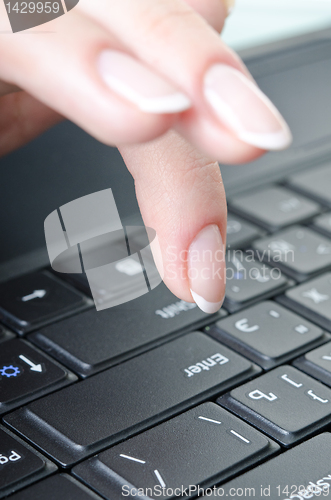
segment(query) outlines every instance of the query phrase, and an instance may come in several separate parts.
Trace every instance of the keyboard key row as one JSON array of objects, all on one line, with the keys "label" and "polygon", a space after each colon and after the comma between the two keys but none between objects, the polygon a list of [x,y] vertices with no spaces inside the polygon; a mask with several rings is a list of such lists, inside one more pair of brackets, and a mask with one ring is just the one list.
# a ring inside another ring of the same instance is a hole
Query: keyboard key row
[{"label": "keyboard key row", "polygon": [[36,401],[4,417],[6,423],[63,466],[67,467],[80,460],[124,439],[225,391],[247,380],[261,371],[257,366],[202,333],[197,332],[186,335],[112,368]]},{"label": "keyboard key row", "polygon": [[158,343],[163,342],[169,338],[205,325],[223,316],[225,311],[212,315],[205,314],[193,303],[188,303],[178,299],[169,291],[165,285],[161,284],[151,292],[131,302],[102,311],[97,311],[93,309],[48,326],[32,334],[28,338],[81,376],[86,377],[136,355]]}]

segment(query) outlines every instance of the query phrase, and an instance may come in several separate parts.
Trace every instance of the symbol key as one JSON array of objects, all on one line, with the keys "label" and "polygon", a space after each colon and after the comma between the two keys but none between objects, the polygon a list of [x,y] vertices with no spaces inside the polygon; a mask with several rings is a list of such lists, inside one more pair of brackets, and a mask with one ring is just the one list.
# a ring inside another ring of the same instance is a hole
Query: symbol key
[{"label": "symbol key", "polygon": [[327,273],[319,277],[311,280],[305,283],[287,290],[285,294],[276,298],[276,300],[305,317],[316,323],[326,330],[331,331],[331,273]]},{"label": "symbol key", "polygon": [[0,352],[0,414],[8,411],[18,406],[66,385],[78,378],[72,374],[55,362],[23,340],[14,339],[3,343]]},{"label": "symbol key", "polygon": [[273,261],[273,265],[278,267],[297,281],[301,281],[305,280],[324,269],[331,268],[331,241],[308,228],[295,226],[271,236],[255,241],[253,246],[259,259],[268,262]]},{"label": "symbol key", "polygon": [[219,398],[217,402],[275,439],[285,446],[289,446],[307,437],[318,430],[322,429],[331,422],[331,390],[295,368],[284,365],[252,381],[233,390],[229,393]]},{"label": "symbol key", "polygon": [[169,492],[191,488],[191,495],[199,485],[208,487],[254,465],[258,461],[269,456],[279,449],[276,444],[247,424],[214,403],[205,403],[106,451],[75,467],[72,472],[101,495],[110,500],[123,494],[122,485],[129,484],[136,488],[150,489],[149,498],[174,498],[165,492],[159,496],[156,487],[167,488]]},{"label": "symbol key", "polygon": [[[38,400],[5,416],[5,422],[43,449],[64,467],[86,458],[106,447],[117,443],[147,428],[179,413],[248,379],[260,372],[259,368],[251,362],[200,332],[193,332],[160,346],[132,359]],[[73,444],[68,447],[68,440]]]},{"label": "symbol key", "polygon": [[19,489],[52,473],[57,469],[55,465],[29,446],[16,436],[14,436],[11,432],[0,426],[0,498],[1,498]]},{"label": "symbol key", "polygon": [[205,332],[226,345],[236,350],[267,370],[285,362],[328,340],[330,336],[324,333],[320,328],[272,301],[266,301],[219,321],[214,325],[205,328]]}]

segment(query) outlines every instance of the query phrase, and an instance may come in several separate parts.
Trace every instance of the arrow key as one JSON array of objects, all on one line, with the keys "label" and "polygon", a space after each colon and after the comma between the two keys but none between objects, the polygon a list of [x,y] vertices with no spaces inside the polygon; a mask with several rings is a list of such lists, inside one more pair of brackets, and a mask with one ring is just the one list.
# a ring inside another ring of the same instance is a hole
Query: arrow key
[{"label": "arrow key", "polygon": [[69,285],[61,281],[56,277],[46,271],[38,271],[11,280],[0,284],[0,320],[21,335],[54,321],[83,310],[93,305],[93,301],[84,296]]},{"label": "arrow key", "polygon": [[56,362],[52,360],[24,340],[13,339],[3,343],[1,346],[0,357],[0,414],[9,411],[14,408],[52,391],[67,385],[71,382],[76,380],[76,377]]}]

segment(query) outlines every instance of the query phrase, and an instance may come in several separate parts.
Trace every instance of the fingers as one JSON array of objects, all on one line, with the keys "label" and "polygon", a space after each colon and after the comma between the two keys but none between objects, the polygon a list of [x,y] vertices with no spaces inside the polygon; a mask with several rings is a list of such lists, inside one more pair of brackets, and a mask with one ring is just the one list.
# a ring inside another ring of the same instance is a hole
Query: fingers
[{"label": "fingers", "polygon": [[223,300],[225,289],[225,273],[224,248],[226,237],[226,217],[227,213],[224,189],[218,164],[199,153],[187,142],[174,132],[168,132],[165,136],[146,145],[125,146],[120,148],[121,153],[135,180],[136,192],[145,225],[155,229],[160,243],[165,283],[174,294],[186,301],[194,301],[206,312],[214,312],[219,309]]},{"label": "fingers", "polygon": [[[23,88],[46,105],[75,122],[103,142],[114,145],[149,141],[163,134],[177,123],[184,136],[193,141],[198,138],[196,144],[209,154],[224,162],[231,155],[233,162],[244,161],[262,153],[260,149],[276,149],[284,147],[290,140],[290,134],[286,125],[271,103],[244,74],[246,70],[237,57],[220,40],[216,32],[195,12],[181,0],[124,0],[120,2],[101,0],[97,3],[81,0],[82,9],[99,24],[75,11],[52,22],[55,32],[37,36],[16,36],[8,46],[0,39],[0,73],[3,79]],[[229,154],[229,144],[238,145]],[[212,129],[214,140],[205,132]]]},{"label": "fingers", "polygon": [[[204,19],[182,0],[124,0],[120,2],[105,0],[101,0],[96,4],[86,0],[80,0],[79,8],[115,35],[125,45],[126,50],[157,72],[167,78],[189,98],[195,111],[218,126],[220,130],[226,130],[234,135],[241,141],[261,149],[281,149],[288,146],[291,141],[291,135],[285,122],[272,104],[247,76],[246,69],[236,55],[222,42],[217,33],[206,23]],[[105,62],[112,55],[105,51],[101,56],[104,63],[102,76],[112,90],[117,91],[110,81],[112,77],[112,65],[110,60],[107,66]],[[124,87],[130,85],[130,81],[123,77],[120,81]],[[222,146],[221,143],[217,155],[221,160]]]},{"label": "fingers", "polygon": [[[21,34],[12,38],[10,46],[0,38],[0,73],[5,80],[12,82],[25,90],[46,105],[75,122],[98,139],[108,144],[115,144],[146,141],[158,136],[172,126],[176,117],[171,110],[167,115],[162,108],[162,114],[143,111],[135,104],[110,91],[98,74],[97,57],[104,46],[119,49],[119,43],[108,33],[83,16],[69,14],[52,22],[52,28],[57,32],[31,36]],[[149,104],[148,83],[154,85],[154,93],[151,99],[151,106],[177,106],[176,111],[183,109],[180,93],[165,81],[136,66],[130,71],[133,78],[136,71],[139,72],[141,80],[140,84],[143,89],[147,88],[147,95],[141,97],[144,104]],[[124,71],[128,74],[129,69],[124,66]],[[185,98],[184,107],[188,106]],[[118,71],[123,71],[119,66]]]}]

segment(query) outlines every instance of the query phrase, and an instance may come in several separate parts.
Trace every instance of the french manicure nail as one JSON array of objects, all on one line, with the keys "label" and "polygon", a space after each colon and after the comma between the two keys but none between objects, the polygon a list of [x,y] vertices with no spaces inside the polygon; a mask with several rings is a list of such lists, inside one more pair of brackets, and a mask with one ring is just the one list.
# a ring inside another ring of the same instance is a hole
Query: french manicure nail
[{"label": "french manicure nail", "polygon": [[260,89],[241,72],[225,64],[214,64],[207,72],[204,79],[204,94],[206,99],[221,123],[235,134],[242,141],[262,149],[271,150],[283,149],[290,145],[292,138],[289,128],[282,116],[276,108]]},{"label": "french manicure nail", "polygon": [[208,226],[201,230],[193,241],[189,249],[188,256],[188,274],[191,292],[193,299],[201,310],[207,313],[214,313],[219,310],[223,302],[225,289],[225,274],[224,247],[221,235],[218,226],[213,224]]},{"label": "french manicure nail", "polygon": [[177,89],[170,83],[160,76],[129,55],[122,52],[106,49],[100,55],[98,61],[98,67],[100,75],[111,90],[123,97],[135,105],[144,112],[153,113],[178,113],[190,108],[191,103],[188,97]]}]

